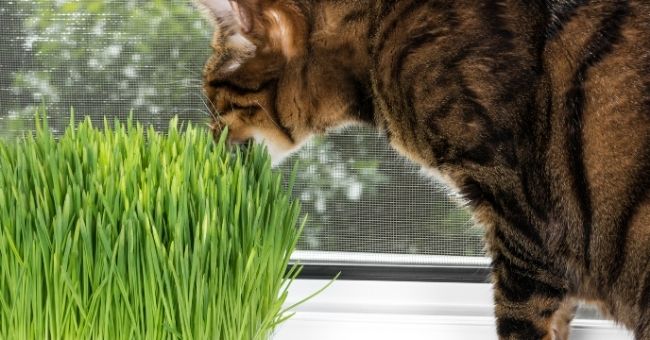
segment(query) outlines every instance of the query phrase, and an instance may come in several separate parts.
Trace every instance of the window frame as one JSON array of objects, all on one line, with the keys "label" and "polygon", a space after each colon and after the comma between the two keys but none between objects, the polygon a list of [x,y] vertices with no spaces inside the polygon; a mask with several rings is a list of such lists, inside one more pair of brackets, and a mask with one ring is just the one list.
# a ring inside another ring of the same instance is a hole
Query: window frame
[{"label": "window frame", "polygon": [[324,280],[331,279],[337,276],[342,280],[428,282],[485,283],[490,281],[489,277],[491,270],[489,257],[481,257],[440,256],[426,255],[387,254],[305,251],[294,251],[290,263],[302,265],[302,269],[298,278],[309,280]]}]

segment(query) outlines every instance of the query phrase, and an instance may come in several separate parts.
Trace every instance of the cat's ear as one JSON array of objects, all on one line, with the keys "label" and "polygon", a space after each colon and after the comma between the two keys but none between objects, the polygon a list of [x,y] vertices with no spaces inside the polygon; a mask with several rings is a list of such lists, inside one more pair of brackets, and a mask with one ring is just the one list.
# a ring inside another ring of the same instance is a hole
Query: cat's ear
[{"label": "cat's ear", "polygon": [[276,48],[289,58],[296,55],[298,42],[297,36],[302,32],[299,23],[302,18],[300,11],[289,1],[285,2],[258,0],[194,0],[207,12],[209,19],[216,23],[217,29],[224,30],[233,35],[240,35],[259,47],[269,47]]},{"label": "cat's ear", "polygon": [[214,57],[214,71],[219,74],[227,74],[236,70],[247,60],[254,57],[257,47],[245,33],[252,28],[250,17],[250,13],[246,12],[238,4],[231,0],[194,0],[195,4],[203,13],[206,18],[213,24],[215,31],[212,42],[213,47],[219,51]]},{"label": "cat's ear", "polygon": [[232,0],[195,0],[199,7],[203,9],[209,20],[216,24],[219,29],[234,29],[242,33],[246,33],[251,31],[253,27],[253,11],[257,8],[257,0],[243,2]]},{"label": "cat's ear", "polygon": [[257,18],[256,17],[261,11],[259,7],[259,1],[255,0],[241,1],[229,0],[233,10],[234,15],[243,33],[247,34],[251,32],[253,28],[254,22]]}]

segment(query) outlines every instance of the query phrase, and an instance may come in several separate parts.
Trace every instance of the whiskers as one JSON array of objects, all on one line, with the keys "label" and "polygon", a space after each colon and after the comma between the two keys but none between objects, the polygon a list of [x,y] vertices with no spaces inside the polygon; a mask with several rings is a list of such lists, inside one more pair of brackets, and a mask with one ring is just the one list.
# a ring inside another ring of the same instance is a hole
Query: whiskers
[{"label": "whiskers", "polygon": [[211,99],[202,94],[196,94],[201,101],[206,109],[205,113],[211,117],[211,121],[205,124],[208,129],[212,131],[214,137],[216,138],[219,136],[216,134],[220,133],[223,128],[222,124],[219,119],[219,115],[215,108],[215,110],[211,110],[209,107],[216,108],[215,104],[211,100]]},{"label": "whiskers", "polygon": [[195,93],[194,96],[198,97],[206,110],[204,113],[207,115],[211,116],[212,120],[217,120],[218,118],[218,114],[214,112],[217,110],[210,109],[216,107],[214,103],[208,98],[204,95],[199,93]]},{"label": "whiskers", "polygon": [[271,121],[279,130],[283,130],[283,129],[280,125],[274,118],[259,102],[260,101],[254,101],[255,104],[268,116]]},{"label": "whiskers", "polygon": [[201,92],[203,87],[203,72],[196,69],[190,68],[184,65],[178,67],[181,69],[188,72],[192,77],[173,82],[173,83],[180,84],[183,88],[188,89],[197,90],[191,95],[198,97],[207,111],[203,112],[210,116],[215,120],[217,119],[217,115],[214,112],[213,108],[215,108],[214,103]]},{"label": "whiskers", "polygon": [[198,80],[201,80],[203,77],[203,72],[200,70],[189,68],[188,66],[182,65],[184,66],[179,66],[179,69],[186,71],[191,75],[195,76],[194,78]]}]

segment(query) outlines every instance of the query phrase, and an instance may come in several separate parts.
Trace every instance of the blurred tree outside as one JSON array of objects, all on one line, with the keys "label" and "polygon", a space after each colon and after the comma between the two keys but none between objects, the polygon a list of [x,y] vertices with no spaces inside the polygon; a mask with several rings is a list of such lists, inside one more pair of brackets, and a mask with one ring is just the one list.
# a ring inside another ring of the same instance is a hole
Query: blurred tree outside
[{"label": "blurred tree outside", "polygon": [[18,119],[21,108],[10,104],[12,102],[25,102],[30,99],[28,94],[20,90],[20,88],[14,85],[18,81],[19,72],[11,72],[17,70],[24,70],[31,67],[33,60],[33,54],[28,51],[24,48],[25,42],[27,36],[24,29],[24,22],[29,13],[15,1],[5,1],[0,6],[0,21],[2,33],[0,35],[0,134],[13,136],[26,128],[24,122]]},{"label": "blurred tree outside", "polygon": [[[201,72],[203,63],[211,52],[209,42],[212,29],[189,1],[167,0],[2,0],[0,6],[0,136],[12,136],[31,129],[34,112],[42,104],[46,105],[54,130],[61,130],[68,124],[70,109],[74,108],[79,119],[88,114],[98,125],[106,117],[125,118],[132,110],[136,119],[164,128],[171,117],[178,115],[183,120],[206,124],[210,117],[201,92]],[[294,193],[303,203],[303,212],[309,216],[309,222],[300,245],[301,249],[312,250],[482,256],[481,231],[471,227],[467,213],[450,201],[442,190],[419,173],[417,168],[390,150],[383,138],[365,129],[355,129],[315,140],[283,167],[287,172],[296,159],[300,168]]]},{"label": "blurred tree outside", "polygon": [[[136,0],[20,0],[3,3],[2,8],[11,13],[4,15],[10,19],[2,22],[3,27],[8,23],[21,33],[20,46],[14,46],[15,56],[23,60],[25,55],[33,58],[33,63],[11,64],[3,65],[3,70],[13,71],[13,91],[23,96],[9,101],[9,105],[3,100],[2,113],[9,112],[28,120],[38,105],[45,103],[49,111],[60,116],[67,115],[71,108],[90,116],[99,123],[105,116],[125,116],[132,110],[136,117],[161,127],[172,117],[177,115],[187,119],[206,119],[207,108],[202,104],[200,93],[201,67],[210,50],[208,45],[211,29],[189,2],[166,0],[146,1]],[[58,119],[57,123],[67,124],[67,119]],[[11,39],[10,34],[2,33],[4,39]],[[2,87],[6,88],[7,80],[3,79]]]}]

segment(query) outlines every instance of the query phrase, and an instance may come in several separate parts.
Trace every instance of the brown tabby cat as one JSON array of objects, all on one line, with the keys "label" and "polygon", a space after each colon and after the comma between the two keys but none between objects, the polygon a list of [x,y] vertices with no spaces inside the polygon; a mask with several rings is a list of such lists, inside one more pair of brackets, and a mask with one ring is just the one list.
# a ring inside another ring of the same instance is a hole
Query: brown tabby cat
[{"label": "brown tabby cat", "polygon": [[214,53],[205,66],[204,89],[213,106],[215,135],[228,125],[233,144],[253,140],[267,145],[276,163],[304,144],[310,137],[352,124],[370,124],[386,135],[392,146],[465,197],[477,221],[486,227],[488,249],[492,257],[498,335],[502,339],[566,339],[576,299],[598,303],[613,318],[634,331],[636,339],[650,339],[650,89],[650,0],[393,0],[198,0],[217,27],[212,44]]}]

